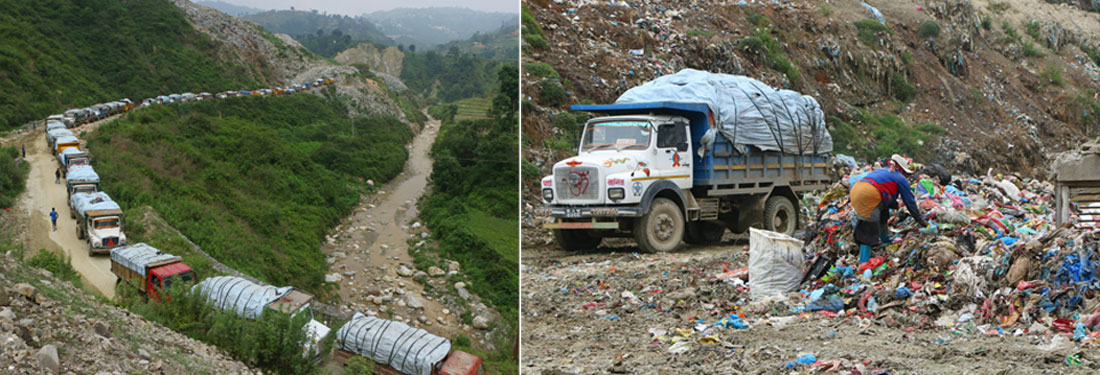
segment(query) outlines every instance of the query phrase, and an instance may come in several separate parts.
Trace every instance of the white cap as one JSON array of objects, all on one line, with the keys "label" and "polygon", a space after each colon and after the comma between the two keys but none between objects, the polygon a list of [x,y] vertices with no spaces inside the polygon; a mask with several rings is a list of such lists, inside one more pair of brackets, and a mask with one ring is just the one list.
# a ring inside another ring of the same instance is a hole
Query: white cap
[{"label": "white cap", "polygon": [[893,154],[891,159],[898,167],[905,171],[906,174],[912,174],[914,167],[912,160],[908,158],[902,156],[898,154]]}]

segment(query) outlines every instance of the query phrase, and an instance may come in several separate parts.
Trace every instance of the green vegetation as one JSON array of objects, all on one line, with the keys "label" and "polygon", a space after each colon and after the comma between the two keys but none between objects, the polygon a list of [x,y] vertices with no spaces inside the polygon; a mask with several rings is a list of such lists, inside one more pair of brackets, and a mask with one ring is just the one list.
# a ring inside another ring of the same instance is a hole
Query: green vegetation
[{"label": "green vegetation", "polygon": [[561,78],[559,74],[553,67],[546,63],[540,62],[536,62],[532,63],[528,63],[524,64],[523,68],[526,73],[532,74],[536,76],[544,78],[559,79]]},{"label": "green vegetation", "polygon": [[[256,320],[243,318],[230,311],[220,311],[199,295],[189,293],[188,285],[176,284],[168,293],[173,297],[167,302],[144,301],[135,288],[120,286],[116,290],[121,305],[151,321],[155,322],[194,339],[216,346],[236,359],[269,372],[279,374],[319,374],[325,359],[315,363],[312,356],[303,356],[304,345],[310,341],[304,328],[311,318],[309,314],[291,315],[269,310]],[[328,357],[337,335],[331,333],[317,345],[323,357]],[[333,333],[340,327],[331,327]]]},{"label": "green vegetation", "polygon": [[1062,103],[1064,107],[1064,115],[1058,118],[1067,123],[1075,125],[1087,135],[1093,137],[1100,133],[1100,105],[1100,101],[1093,99],[1095,91],[1091,90],[1084,90],[1079,94]]},{"label": "green vegetation", "polygon": [[517,26],[513,20],[503,25],[497,31],[484,33],[478,32],[464,40],[456,40],[437,46],[434,50],[441,51],[446,51],[453,47],[457,47],[460,51],[491,60],[506,60],[510,62],[514,62],[519,53],[519,37],[517,33]]},{"label": "green vegetation", "polygon": [[542,50],[548,48],[548,44],[545,38],[544,32],[531,12],[527,4],[525,2],[521,8],[521,34],[523,39],[528,45],[537,50]]},{"label": "green vegetation", "polygon": [[[493,324],[502,327],[494,342],[496,349],[488,354],[479,349],[456,344],[458,349],[471,350],[487,361],[491,373],[515,373],[519,370],[511,352],[518,316],[518,195],[517,188],[519,168],[517,157],[518,145],[518,67],[506,66],[499,71],[500,93],[494,98],[489,120],[459,120],[444,122],[432,151],[435,160],[432,175],[432,194],[421,201],[422,216],[437,242],[439,255],[459,262],[471,283],[470,290],[499,311],[503,317]],[[422,268],[427,255],[419,255],[417,261]]]},{"label": "green vegetation", "polygon": [[828,5],[823,4],[819,6],[823,16],[827,17],[831,15],[833,13],[833,9],[832,7]]},{"label": "green vegetation", "polygon": [[981,19],[981,27],[986,30],[991,30],[992,28],[992,18],[988,14]]},{"label": "green vegetation", "polygon": [[0,0],[0,35],[5,35],[0,42],[0,99],[0,129],[7,129],[60,112],[69,107],[80,107],[127,97],[137,101],[145,97],[200,88],[212,92],[256,86],[263,76],[270,76],[269,67],[252,68],[219,59],[216,44],[192,26],[182,11],[170,2],[159,0],[77,0],[34,1]]},{"label": "green vegetation", "polygon": [[1023,41],[1022,44],[1022,49],[1024,56],[1029,57],[1045,57],[1046,53],[1042,51],[1041,47],[1038,47],[1033,43],[1029,41]]},{"label": "green vegetation", "polygon": [[1052,84],[1060,87],[1065,84],[1062,74],[1062,69],[1054,61],[1048,63],[1039,76],[1043,84]]},{"label": "green vegetation", "polygon": [[25,188],[26,178],[29,171],[29,164],[18,159],[22,156],[20,148],[0,145],[0,209],[5,209],[11,207],[14,203],[15,197],[22,193]]},{"label": "green vegetation", "polygon": [[688,36],[699,37],[708,37],[712,36],[716,33],[712,31],[696,29],[692,29],[687,32]]},{"label": "green vegetation", "polygon": [[939,36],[940,32],[940,25],[936,22],[932,20],[923,22],[920,27],[919,32],[919,36],[923,38],[934,38]]},{"label": "green vegetation", "polygon": [[988,8],[991,12],[998,15],[1002,13],[1010,7],[1009,3],[1003,2],[989,2]]},{"label": "green vegetation", "polygon": [[454,103],[457,107],[457,111],[453,119],[458,121],[465,120],[469,120],[488,119],[492,104],[490,98],[467,98]]},{"label": "green vegetation", "polygon": [[909,50],[904,50],[902,54],[902,59],[904,64],[908,65],[912,63],[914,59],[914,57],[911,51]]},{"label": "green vegetation", "polygon": [[876,39],[876,35],[880,33],[885,32],[892,35],[894,32],[885,25],[873,19],[866,18],[853,22],[858,32],[858,39],[866,45],[873,47],[877,44]]},{"label": "green vegetation", "polygon": [[1041,40],[1040,29],[1040,23],[1036,20],[1031,20],[1025,24],[1025,33],[1030,36],[1037,41]]},{"label": "green vegetation", "polygon": [[1002,28],[1009,40],[1020,40],[1020,37],[1014,27],[1005,20],[1002,24]]},{"label": "green vegetation", "polygon": [[330,41],[340,41],[347,37],[347,41],[367,41],[383,45],[394,45],[394,41],[389,38],[371,22],[364,19],[333,14],[331,15],[297,10],[273,10],[245,16],[240,18],[248,20],[273,32],[291,35],[309,49],[323,56],[331,57],[336,54],[326,55],[315,49],[316,45],[311,46],[299,37],[310,38],[314,36],[325,36]]},{"label": "green vegetation", "polygon": [[307,95],[273,97],[251,97],[152,107],[101,127],[88,140],[106,191],[127,210],[149,204],[169,223],[217,259],[241,271],[276,285],[293,285],[323,296],[322,281],[327,265],[318,249],[329,229],[345,217],[358,200],[368,178],[381,183],[399,174],[408,155],[404,146],[413,136],[407,126],[392,118],[347,118],[344,104],[332,98]]},{"label": "green vegetation", "polygon": [[798,67],[788,59],[787,55],[783,53],[781,44],[771,36],[772,32],[771,28],[759,28],[755,30],[755,36],[747,37],[738,41],[738,45],[742,50],[755,56],[762,57],[767,66],[780,72],[784,73],[792,84],[797,83],[800,76]]},{"label": "green vegetation", "polygon": [[355,356],[346,363],[343,374],[348,375],[370,375],[374,374],[374,363],[365,359],[363,356]]},{"label": "green vegetation", "polygon": [[56,254],[50,251],[41,248],[38,253],[33,257],[24,263],[30,266],[43,269],[51,272],[53,276],[59,279],[71,282],[74,286],[78,288],[82,287],[82,282],[80,274],[76,272],[71,265],[68,257]]},{"label": "green vegetation", "polygon": [[505,61],[515,61],[514,54],[509,60],[497,59],[486,59],[474,54],[463,52],[456,46],[452,46],[446,53],[431,51],[424,53],[406,53],[400,78],[414,92],[418,93],[430,102],[452,102],[467,98],[490,95],[495,87],[496,72]]},{"label": "green vegetation", "polygon": [[557,80],[549,79],[543,79],[538,83],[539,91],[539,103],[545,106],[556,107],[565,104],[567,97],[566,91]]},{"label": "green vegetation", "polygon": [[294,39],[301,43],[305,47],[314,53],[323,57],[332,58],[341,52],[352,47],[356,46],[359,42],[355,40],[349,35],[345,34],[339,29],[334,29],[329,33],[325,33],[323,29],[319,29],[314,33],[294,35]]},{"label": "green vegetation", "polygon": [[922,156],[928,155],[928,148],[923,144],[945,133],[944,129],[936,124],[919,124],[911,127],[898,117],[890,115],[875,115],[861,110],[857,120],[860,124],[860,128],[865,129],[871,136],[870,140],[862,138],[856,127],[834,116],[827,118],[834,141],[834,147],[837,152],[853,155],[857,155],[869,159],[876,159],[895,154]]},{"label": "green vegetation", "polygon": [[1083,42],[1080,45],[1081,50],[1086,53],[1086,54],[1095,64],[1100,65],[1100,50],[1096,47]]},{"label": "green vegetation", "polygon": [[753,11],[749,11],[746,16],[746,20],[751,24],[755,26],[767,26],[772,24],[774,22],[770,19]]},{"label": "green vegetation", "polygon": [[916,87],[908,82],[907,78],[904,73],[896,72],[891,77],[890,81],[892,93],[896,99],[902,102],[909,102],[916,96]]}]

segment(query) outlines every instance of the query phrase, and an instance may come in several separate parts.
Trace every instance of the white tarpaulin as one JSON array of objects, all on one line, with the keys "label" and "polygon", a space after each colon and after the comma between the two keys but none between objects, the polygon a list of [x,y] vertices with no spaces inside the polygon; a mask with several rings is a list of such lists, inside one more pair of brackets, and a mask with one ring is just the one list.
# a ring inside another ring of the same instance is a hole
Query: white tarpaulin
[{"label": "white tarpaulin", "polygon": [[48,131],[56,129],[66,129],[66,127],[64,123],[56,121],[48,121],[46,127],[47,131]]},{"label": "white tarpaulin", "polygon": [[284,287],[280,288],[268,285],[260,285],[239,277],[227,276],[219,276],[205,279],[193,287],[193,291],[198,290],[204,297],[213,302],[215,308],[223,310],[232,310],[243,317],[255,319],[261,316],[265,307],[290,292],[293,287]]},{"label": "white tarpaulin", "polygon": [[47,135],[48,139],[52,140],[68,136],[75,136],[70,130],[63,128],[59,128],[57,129],[52,129],[47,131]]},{"label": "white tarpaulin", "polygon": [[802,250],[803,242],[784,234],[769,231],[750,228],[749,280],[750,294],[753,300],[757,300],[776,295],[784,295],[789,291],[797,289],[803,276],[803,267],[805,260]]},{"label": "white tarpaulin", "polygon": [[67,164],[68,160],[67,159],[71,157],[75,157],[80,158],[87,157],[87,152],[83,151],[73,148],[67,148],[62,150],[59,156],[60,159],[63,164]]},{"label": "white tarpaulin", "polygon": [[416,375],[431,375],[433,366],[446,358],[452,346],[449,340],[431,334],[421,329],[413,328],[403,323],[367,316],[357,312],[354,317],[337,331],[336,348],[361,355],[377,363],[387,365],[405,374]]},{"label": "white tarpaulin", "polygon": [[65,135],[67,136],[56,137],[55,140],[55,145],[57,144],[78,143],[79,139],[74,136],[70,135]]},{"label": "white tarpaulin", "polygon": [[99,177],[92,167],[88,165],[77,165],[70,167],[66,175],[66,181],[72,181],[79,180],[83,181],[90,180],[99,181]]},{"label": "white tarpaulin", "polygon": [[87,211],[97,210],[120,209],[120,206],[109,197],[105,192],[100,191],[98,192],[84,192],[74,193],[71,197],[72,206],[78,213],[83,218]]},{"label": "white tarpaulin", "polygon": [[701,103],[707,105],[718,119],[720,130],[711,128],[703,138],[704,148],[701,152],[711,148],[717,130],[744,153],[750,145],[766,151],[781,151],[794,154],[811,155],[830,153],[832,149],[832,141],[825,124],[823,112],[815,99],[790,90],[777,90],[749,77],[726,74],[710,73],[686,68],[675,74],[663,76],[627,91],[618,98],[617,104],[653,102]]},{"label": "white tarpaulin", "polygon": [[122,265],[145,276],[146,265],[176,258],[174,255],[168,254],[144,243],[137,244],[123,246],[112,249],[110,254],[113,261]]}]

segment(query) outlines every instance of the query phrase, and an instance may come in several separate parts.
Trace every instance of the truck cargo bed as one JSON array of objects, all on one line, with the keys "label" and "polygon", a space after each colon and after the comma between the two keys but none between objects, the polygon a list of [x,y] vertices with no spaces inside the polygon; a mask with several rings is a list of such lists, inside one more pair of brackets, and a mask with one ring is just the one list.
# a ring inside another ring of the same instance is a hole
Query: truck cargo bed
[{"label": "truck cargo bed", "polygon": [[704,159],[693,167],[694,177],[693,185],[709,187],[708,192],[712,195],[768,193],[774,186],[788,185],[796,192],[826,188],[830,183],[827,170],[829,159],[828,155],[799,155],[774,151],[763,151],[748,146],[748,152],[744,154],[735,149],[731,143],[720,137],[715,143],[712,152],[708,152]]}]

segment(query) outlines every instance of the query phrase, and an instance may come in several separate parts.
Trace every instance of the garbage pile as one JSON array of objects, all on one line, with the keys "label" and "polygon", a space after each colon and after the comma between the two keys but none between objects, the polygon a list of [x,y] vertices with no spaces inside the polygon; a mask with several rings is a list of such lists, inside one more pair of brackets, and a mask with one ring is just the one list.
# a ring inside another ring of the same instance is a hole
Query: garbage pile
[{"label": "garbage pile", "polygon": [[[904,210],[890,219],[892,241],[876,248],[871,261],[857,265],[856,246],[852,239],[854,212],[848,201],[848,187],[873,167],[855,168],[829,191],[804,199],[814,217],[806,232],[804,253],[810,260],[797,301],[789,306],[791,313],[822,311],[829,315],[856,315],[884,325],[909,330],[941,328],[957,334],[978,333],[990,335],[1063,334],[1075,342],[1100,341],[1100,299],[1097,291],[1100,274],[1100,256],[1097,252],[1100,231],[1054,225],[1053,185],[1047,182],[1010,176],[955,177],[943,173],[919,174],[912,188],[928,226],[920,229]],[[1067,337],[1056,337],[1051,345],[1070,347]]]}]

